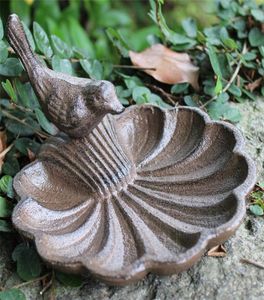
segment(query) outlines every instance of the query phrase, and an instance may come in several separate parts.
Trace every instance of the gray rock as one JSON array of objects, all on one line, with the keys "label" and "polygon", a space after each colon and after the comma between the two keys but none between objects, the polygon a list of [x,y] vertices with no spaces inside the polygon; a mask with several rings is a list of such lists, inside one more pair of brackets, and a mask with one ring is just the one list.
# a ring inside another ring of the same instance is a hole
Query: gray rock
[{"label": "gray rock", "polygon": [[[117,300],[121,299],[132,300],[136,299],[141,300],[158,299],[162,300],[179,299],[183,300],[192,299],[198,300],[209,299],[223,299],[228,300],[245,299],[250,300],[259,299],[263,299],[264,291],[263,279],[264,277],[264,270],[248,264],[241,263],[240,258],[247,258],[261,263],[264,262],[264,218],[260,217],[255,217],[249,214],[244,222],[237,231],[235,235],[226,242],[227,256],[223,258],[219,258],[204,256],[197,264],[187,271],[180,274],[166,277],[157,276],[150,274],[144,280],[132,285],[121,287],[110,287],[91,278],[87,279],[85,284],[80,288],[65,287],[56,282],[56,299],[61,300],[72,299],[76,300],[109,299]],[[238,126],[243,132],[246,139],[247,148],[256,163],[259,181],[264,181],[264,146],[264,100],[259,100],[255,102],[248,102],[237,105],[241,111],[243,118]],[[14,274],[14,265],[12,265],[10,255],[12,247],[7,243],[4,236],[0,236],[1,251],[0,252],[0,286],[10,287],[18,283],[17,277]],[[39,283],[35,283],[21,288],[29,299],[41,299],[39,294],[40,288]],[[46,292],[45,299],[49,299],[49,293]]]}]

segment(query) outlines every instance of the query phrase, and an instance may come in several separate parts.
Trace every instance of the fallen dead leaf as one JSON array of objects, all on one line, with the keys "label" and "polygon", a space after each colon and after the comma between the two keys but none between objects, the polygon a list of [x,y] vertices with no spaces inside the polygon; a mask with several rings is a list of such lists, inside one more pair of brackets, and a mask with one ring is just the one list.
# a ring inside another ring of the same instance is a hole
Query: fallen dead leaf
[{"label": "fallen dead leaf", "polygon": [[0,131],[0,153],[5,150],[7,145],[6,146],[7,139],[6,132],[4,131]]},{"label": "fallen dead leaf", "polygon": [[[140,53],[129,51],[129,55],[133,65],[143,68],[148,68],[143,72],[145,72],[153,77],[157,80],[164,83],[171,84],[183,83],[186,82],[191,84],[195,90],[199,90],[198,82],[198,78],[199,68],[192,63],[190,58],[188,54],[184,53],[178,53],[168,48],[161,44],[156,44]],[[149,68],[153,69],[155,70],[150,70]]]},{"label": "fallen dead leaf", "polygon": [[215,257],[225,257],[227,253],[227,252],[224,246],[222,244],[211,248],[207,253],[208,256]]},{"label": "fallen dead leaf", "polygon": [[4,158],[5,156],[5,152],[4,152],[7,147],[7,139],[6,132],[4,131],[0,131],[0,173],[2,168]]},{"label": "fallen dead leaf", "polygon": [[35,160],[36,156],[34,152],[29,149],[27,149],[28,157],[31,163],[32,162]]},{"label": "fallen dead leaf", "polygon": [[258,78],[258,79],[251,83],[249,83],[244,87],[251,92],[252,92],[261,85],[262,79],[263,78]]}]

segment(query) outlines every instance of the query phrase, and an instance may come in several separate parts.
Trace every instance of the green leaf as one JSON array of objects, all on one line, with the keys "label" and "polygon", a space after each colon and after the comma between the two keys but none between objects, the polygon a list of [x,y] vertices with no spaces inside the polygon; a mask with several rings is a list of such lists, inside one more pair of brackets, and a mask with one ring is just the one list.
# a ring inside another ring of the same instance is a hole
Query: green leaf
[{"label": "green leaf", "polygon": [[56,271],[55,275],[59,282],[66,286],[74,287],[78,287],[82,285],[83,283],[83,278],[80,276],[72,274],[68,274],[57,271]]},{"label": "green leaf", "polygon": [[26,297],[23,292],[18,289],[14,288],[13,288],[9,290],[7,290],[0,292],[0,300],[27,300]]},{"label": "green leaf", "polygon": [[13,178],[11,176],[7,175],[3,176],[0,180],[0,191],[5,194],[9,197],[12,198],[14,194],[13,189]]},{"label": "green leaf", "polygon": [[28,247],[25,243],[20,243],[15,249],[12,254],[12,258],[17,264],[17,273],[22,280],[27,281],[31,280],[38,277],[41,274],[42,268],[41,262],[39,257],[36,251],[32,247]]},{"label": "green leaf", "polygon": [[12,232],[13,230],[9,223],[7,221],[1,220],[0,221],[0,232]]},{"label": "green leaf", "polygon": [[234,123],[236,123],[240,121],[241,119],[241,114],[239,110],[237,108],[229,106],[229,109],[228,109],[224,112],[223,117],[225,120],[228,120]]},{"label": "green leaf", "polygon": [[233,95],[237,97],[241,97],[242,93],[241,89],[234,84],[231,84],[231,85],[228,90],[229,92],[233,94]]},{"label": "green leaf", "polygon": [[188,37],[195,38],[197,35],[197,26],[195,20],[192,19],[192,18],[188,18],[182,21],[182,26]]},{"label": "green leaf", "polygon": [[15,134],[16,135],[25,136],[32,135],[38,130],[40,130],[40,128],[38,124],[35,120],[30,117],[26,117],[23,121],[23,123],[21,123],[15,120],[11,119],[7,119],[7,120],[5,123],[7,130]]},{"label": "green leaf", "polygon": [[36,108],[35,111],[36,117],[41,127],[47,132],[52,135],[54,135],[58,133],[58,131],[54,125],[48,121],[46,117],[43,112],[40,109]]},{"label": "green leaf", "polygon": [[251,12],[252,15],[255,19],[256,20],[260,22],[264,22],[264,11],[261,9],[252,9]]},{"label": "green leaf", "polygon": [[23,28],[25,32],[27,39],[30,45],[32,50],[35,51],[35,47],[36,48],[33,36],[31,32],[28,28],[26,24],[22,21]]},{"label": "green leaf", "polygon": [[124,79],[124,81],[126,85],[127,88],[131,90],[135,87],[138,86],[142,86],[143,84],[141,80],[138,77],[134,76],[129,77],[128,75],[128,77]]},{"label": "green leaf", "polygon": [[52,35],[51,38],[53,45],[55,53],[61,58],[68,58],[68,59],[72,57],[73,53],[73,52],[70,46],[69,46],[63,41],[58,37],[54,35]]},{"label": "green leaf", "polygon": [[6,60],[8,57],[8,48],[5,42],[1,40],[0,41],[0,64],[3,64]]},{"label": "green leaf", "polygon": [[129,57],[129,50],[130,48],[127,43],[124,39],[120,32],[112,28],[108,28],[106,31],[108,37],[116,48],[119,50],[120,54],[124,57]]},{"label": "green leaf", "polygon": [[257,216],[262,216],[264,213],[263,209],[258,205],[254,204],[255,205],[250,205],[249,210],[250,208],[251,213]]},{"label": "green leaf", "polygon": [[84,52],[86,57],[93,58],[95,57],[95,53],[93,45],[91,41],[85,31],[81,26],[78,21],[71,17],[72,18],[68,18],[68,33],[72,42],[73,45],[79,48]]},{"label": "green leaf", "polygon": [[255,47],[260,46],[264,46],[264,35],[260,30],[260,29],[255,27],[251,29],[248,36],[249,41],[251,46]]},{"label": "green leaf", "polygon": [[150,1],[151,6],[151,10],[149,14],[149,15],[152,19],[159,27],[166,40],[170,42],[175,46],[179,46],[180,45],[184,46],[183,48],[187,49],[191,47],[196,44],[196,41],[184,35],[175,32],[169,28],[163,15],[161,9],[161,4],[162,4],[159,0],[157,4],[157,2],[153,0],[154,1]]},{"label": "green leaf", "polygon": [[248,52],[244,54],[243,57],[246,61],[250,61],[255,59],[257,57],[256,53],[252,52]]},{"label": "green leaf", "polygon": [[19,138],[15,140],[14,145],[17,150],[24,155],[28,156],[28,149],[32,151],[32,152],[36,154],[38,152],[40,145],[39,143],[29,138]]},{"label": "green leaf", "polygon": [[74,74],[71,62],[67,59],[62,59],[56,55],[55,54],[52,58],[52,66],[53,70],[67,74],[72,75]]},{"label": "green leaf", "polygon": [[80,62],[81,65],[84,70],[89,76],[92,79],[100,80],[103,79],[103,67],[101,63],[97,60],[93,60],[81,59]]},{"label": "green leaf", "polygon": [[222,40],[225,46],[226,46],[230,49],[232,50],[236,50],[238,47],[237,43],[235,42],[236,41],[230,38],[227,38]]},{"label": "green leaf", "polygon": [[2,20],[0,17],[0,40],[2,40],[4,36],[4,32]]},{"label": "green leaf", "polygon": [[217,79],[214,91],[216,95],[217,95],[222,92],[223,87],[222,84],[221,77],[217,76]]},{"label": "green leaf", "polygon": [[15,77],[20,75],[22,73],[23,69],[23,68],[20,62],[17,58],[7,58],[5,62],[2,64],[0,64],[0,75],[11,77],[15,76]]},{"label": "green leaf", "polygon": [[216,53],[215,48],[209,44],[207,44],[208,52],[209,57],[211,65],[213,69],[215,74],[221,79],[222,79],[222,75],[218,59]]},{"label": "green leaf", "polygon": [[8,80],[5,81],[7,82],[2,82],[2,86],[8,95],[9,95],[13,102],[17,103],[17,96],[10,81]]},{"label": "green leaf", "polygon": [[189,84],[187,83],[181,83],[173,85],[171,89],[171,93],[175,94],[179,94],[187,90],[189,86]]},{"label": "green leaf", "polygon": [[37,46],[41,53],[42,53],[48,58],[50,58],[51,57],[53,53],[52,49],[50,45],[49,39],[46,33],[42,27],[36,22],[34,22],[33,25],[33,33]]},{"label": "green leaf", "polygon": [[195,102],[191,96],[184,96],[184,101],[187,106],[195,107],[199,107],[200,106],[196,103],[198,102]]},{"label": "green leaf", "polygon": [[11,215],[12,211],[12,207],[11,203],[4,198],[5,197],[0,196],[0,218],[10,217],[9,216]]},{"label": "green leaf", "polygon": [[137,86],[133,88],[132,97],[134,101],[138,104],[148,103],[150,98],[151,92],[148,88],[139,86]]},{"label": "green leaf", "polygon": [[5,161],[2,168],[2,173],[7,175],[14,176],[15,176],[18,171],[20,170],[20,166],[18,161],[16,157],[13,155],[9,155],[9,152],[8,154],[5,158]]},{"label": "green leaf", "polygon": [[10,12],[15,13],[28,25],[30,24],[30,8],[29,3],[28,5],[26,1],[22,1],[12,0],[10,2]]}]

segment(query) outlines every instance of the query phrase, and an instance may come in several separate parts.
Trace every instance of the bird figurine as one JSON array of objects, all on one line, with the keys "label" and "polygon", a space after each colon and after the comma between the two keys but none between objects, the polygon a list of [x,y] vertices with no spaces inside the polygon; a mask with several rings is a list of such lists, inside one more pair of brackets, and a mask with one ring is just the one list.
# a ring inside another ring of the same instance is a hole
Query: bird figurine
[{"label": "bird figurine", "polygon": [[54,123],[60,130],[72,137],[76,138],[84,136],[90,133],[93,128],[100,122],[107,113],[116,114],[121,113],[124,109],[116,95],[114,84],[104,80],[93,80],[85,78],[74,77],[66,74],[54,71],[43,65],[31,48],[24,31],[23,26],[19,18],[15,13],[9,16],[7,24],[7,37],[10,44],[20,59],[27,73],[32,86],[40,101],[41,106],[50,121]]}]

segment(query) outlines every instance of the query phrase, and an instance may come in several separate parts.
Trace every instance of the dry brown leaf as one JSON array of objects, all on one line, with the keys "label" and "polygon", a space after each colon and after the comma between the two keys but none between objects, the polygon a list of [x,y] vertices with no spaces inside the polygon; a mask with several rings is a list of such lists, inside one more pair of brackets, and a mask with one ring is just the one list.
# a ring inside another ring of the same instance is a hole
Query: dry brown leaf
[{"label": "dry brown leaf", "polygon": [[207,253],[208,256],[215,257],[225,257],[227,253],[227,252],[225,248],[222,244],[216,246],[211,248]]},{"label": "dry brown leaf", "polygon": [[[183,83],[186,82],[191,84],[196,90],[199,88],[198,83],[198,74],[199,68],[192,63],[188,54],[182,53],[178,53],[169,49],[161,44],[156,44],[140,53],[129,51],[129,55],[133,65],[143,68],[148,68],[143,72],[145,72],[153,77],[157,80],[164,83],[171,84]],[[156,70],[149,70],[149,68],[154,69]]]},{"label": "dry brown leaf", "polygon": [[27,149],[28,159],[29,157],[30,162],[33,162],[35,160],[36,156],[34,152],[29,149]]},{"label": "dry brown leaf", "polygon": [[6,132],[4,131],[0,131],[0,153],[6,149],[7,145],[6,146],[7,139]]},{"label": "dry brown leaf", "polygon": [[252,92],[261,85],[262,79],[263,78],[259,78],[253,82],[246,85],[245,88],[251,92]]},{"label": "dry brown leaf", "polygon": [[4,158],[5,156],[5,152],[4,152],[7,147],[7,139],[6,132],[4,131],[0,131],[0,173],[2,168]]}]

